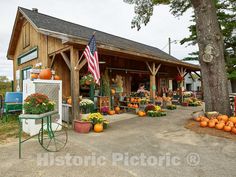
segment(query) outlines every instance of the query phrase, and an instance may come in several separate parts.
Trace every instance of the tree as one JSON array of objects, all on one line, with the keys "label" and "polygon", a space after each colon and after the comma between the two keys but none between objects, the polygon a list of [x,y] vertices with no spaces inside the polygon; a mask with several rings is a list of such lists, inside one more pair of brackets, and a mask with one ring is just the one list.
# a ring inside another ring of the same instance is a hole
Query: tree
[{"label": "tree", "polygon": [[131,23],[133,28],[135,27],[139,30],[142,24],[146,25],[149,21],[153,13],[153,9],[155,5],[167,4],[171,6],[172,13],[176,15],[182,14],[187,8],[192,7],[194,11],[196,25],[197,41],[199,49],[199,60],[201,67],[201,72],[203,84],[204,97],[206,105],[206,111],[211,111],[216,110],[223,114],[230,114],[230,109],[228,88],[224,55],[223,35],[222,35],[217,17],[215,3],[211,0],[123,0],[126,2],[131,4],[135,4],[135,13],[136,15],[133,19]]},{"label": "tree", "polygon": [[6,95],[5,94],[5,92],[10,91],[11,91],[11,81],[5,76],[0,76],[0,94]]}]

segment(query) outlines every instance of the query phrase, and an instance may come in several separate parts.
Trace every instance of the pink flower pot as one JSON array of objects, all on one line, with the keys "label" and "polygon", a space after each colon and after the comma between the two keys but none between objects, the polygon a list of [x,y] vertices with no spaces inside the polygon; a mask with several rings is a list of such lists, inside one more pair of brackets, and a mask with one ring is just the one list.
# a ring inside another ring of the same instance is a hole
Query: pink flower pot
[{"label": "pink flower pot", "polygon": [[92,126],[91,122],[88,122],[76,120],[74,122],[74,130],[79,133],[89,133],[90,130]]}]

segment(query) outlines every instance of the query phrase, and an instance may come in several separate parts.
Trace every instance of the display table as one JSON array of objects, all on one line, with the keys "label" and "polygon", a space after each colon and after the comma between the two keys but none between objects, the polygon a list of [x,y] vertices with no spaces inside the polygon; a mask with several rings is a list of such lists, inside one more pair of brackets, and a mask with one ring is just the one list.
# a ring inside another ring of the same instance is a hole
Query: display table
[{"label": "display table", "polygon": [[[58,111],[52,111],[47,113],[32,115],[34,114],[23,114],[19,115],[19,125],[20,123],[19,130],[19,158],[21,158],[21,144],[30,139],[36,136],[38,136],[38,140],[40,144],[45,150],[53,152],[56,152],[62,149],[66,145],[67,141],[67,132],[65,128],[61,125],[57,123],[52,122],[51,116],[58,114]],[[23,120],[25,120],[28,119],[41,120],[41,128],[39,132],[39,133],[24,140],[22,140],[22,124]],[[60,132],[60,133],[57,132],[61,131]]]}]

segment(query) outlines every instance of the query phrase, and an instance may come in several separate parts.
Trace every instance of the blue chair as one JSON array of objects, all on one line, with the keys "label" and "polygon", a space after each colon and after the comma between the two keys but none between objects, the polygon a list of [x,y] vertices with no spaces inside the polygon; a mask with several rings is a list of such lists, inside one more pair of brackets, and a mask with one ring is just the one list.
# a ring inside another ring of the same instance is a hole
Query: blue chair
[{"label": "blue chair", "polygon": [[7,121],[9,113],[22,112],[22,107],[23,99],[22,92],[6,92],[4,104],[4,111],[5,117],[5,121]]}]

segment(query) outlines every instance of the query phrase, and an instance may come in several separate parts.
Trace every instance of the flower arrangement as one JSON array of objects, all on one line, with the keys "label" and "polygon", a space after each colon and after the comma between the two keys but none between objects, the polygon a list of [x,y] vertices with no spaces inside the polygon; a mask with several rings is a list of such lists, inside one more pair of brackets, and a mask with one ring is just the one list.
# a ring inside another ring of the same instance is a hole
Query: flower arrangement
[{"label": "flower arrangement", "polygon": [[79,107],[80,105],[80,111],[81,109],[82,113],[86,114],[87,113],[91,113],[89,112],[93,111],[94,107],[94,102],[92,100],[88,99],[82,99],[80,102]]},{"label": "flower arrangement", "polygon": [[155,105],[151,104],[148,104],[145,108],[145,112],[151,111],[155,111]]},{"label": "flower arrangement", "polygon": [[100,124],[104,122],[104,119],[102,114],[100,113],[93,113],[89,114],[89,115],[87,119],[92,122],[93,125],[98,124]]},{"label": "flower arrangement", "polygon": [[36,93],[28,96],[24,101],[24,108],[25,114],[40,114],[55,110],[54,109],[55,102],[54,104],[54,102],[49,100],[49,99],[46,95],[38,93]]},{"label": "flower arrangement", "polygon": [[109,109],[109,107],[107,106],[105,106],[101,108],[101,112],[106,115],[108,113]]},{"label": "flower arrangement", "polygon": [[87,74],[89,75],[85,75],[81,78],[80,83],[82,85],[89,85],[94,82],[94,78],[93,78],[92,74]]}]

